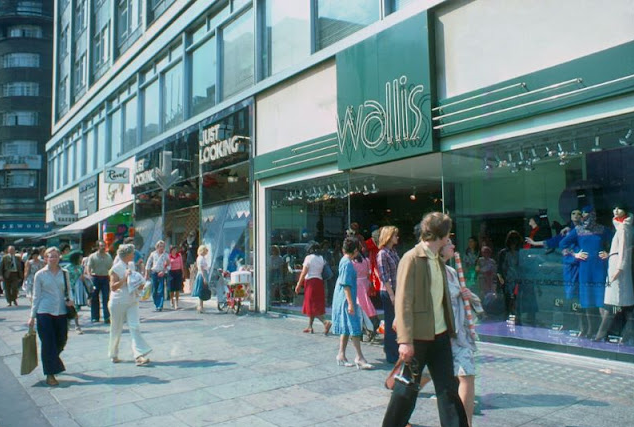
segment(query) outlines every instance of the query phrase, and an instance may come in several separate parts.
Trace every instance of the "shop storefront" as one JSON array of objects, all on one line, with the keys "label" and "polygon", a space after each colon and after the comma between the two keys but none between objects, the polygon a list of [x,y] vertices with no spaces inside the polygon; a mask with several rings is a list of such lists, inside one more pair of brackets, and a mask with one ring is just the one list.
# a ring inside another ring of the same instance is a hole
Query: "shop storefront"
[{"label": "shop storefront", "polygon": [[[614,63],[616,58],[630,57],[634,46],[630,43],[448,99],[440,99],[434,90],[447,76],[441,75],[430,45],[436,43],[428,30],[428,15],[424,14],[402,22],[336,55],[336,62],[325,65],[330,78],[336,78],[336,91],[325,108],[334,115],[320,135],[302,139],[289,131],[259,135],[264,106],[283,95],[276,93],[258,97],[258,154],[255,159],[259,217],[258,272],[261,294],[266,296],[266,310],[301,312],[302,298],[293,291],[308,244],[315,240],[336,272],[341,242],[351,225],[367,240],[375,228],[387,225],[399,227],[401,240],[396,250],[402,254],[415,244],[413,228],[426,212],[444,210],[454,218],[454,240],[465,261],[468,285],[484,299],[487,315],[478,327],[483,340],[508,340],[529,346],[628,359],[634,355],[633,301],[624,300],[606,305],[611,279],[607,271],[615,230],[612,219],[614,207],[632,208],[634,189],[628,166],[634,153],[634,114],[631,107],[634,67],[626,62],[607,72],[597,72],[601,63]],[[581,266],[581,279],[570,280],[571,252],[592,258],[594,272],[589,273],[587,265]],[[597,222],[577,227],[569,222],[578,210]],[[632,275],[631,246],[625,248],[624,274]],[[260,149],[266,136],[278,141]],[[298,92],[298,84],[290,83],[287,92]],[[304,79],[318,81],[321,71]],[[586,246],[589,234],[595,246]],[[608,260],[598,257],[603,249]]]}]

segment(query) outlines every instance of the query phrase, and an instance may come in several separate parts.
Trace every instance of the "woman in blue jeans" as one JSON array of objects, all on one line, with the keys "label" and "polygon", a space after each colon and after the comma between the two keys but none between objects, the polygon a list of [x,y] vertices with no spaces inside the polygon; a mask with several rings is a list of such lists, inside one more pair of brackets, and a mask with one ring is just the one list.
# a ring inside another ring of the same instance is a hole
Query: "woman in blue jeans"
[{"label": "woman in blue jeans", "polygon": [[151,277],[152,283],[153,301],[155,305],[155,311],[162,311],[164,302],[165,285],[170,266],[169,254],[165,250],[165,241],[159,240],[155,245],[155,250],[149,256],[147,261],[145,274],[146,280]]},{"label": "woman in blue jeans", "polygon": [[383,305],[384,315],[384,351],[386,355],[386,359],[388,363],[396,363],[399,357],[398,346],[396,339],[396,334],[392,327],[395,315],[394,306],[394,300],[397,284],[397,269],[400,258],[394,247],[398,243],[399,235],[399,229],[393,226],[383,226],[381,230],[379,238],[379,251],[377,257],[377,267],[381,284],[381,290],[380,294]]}]

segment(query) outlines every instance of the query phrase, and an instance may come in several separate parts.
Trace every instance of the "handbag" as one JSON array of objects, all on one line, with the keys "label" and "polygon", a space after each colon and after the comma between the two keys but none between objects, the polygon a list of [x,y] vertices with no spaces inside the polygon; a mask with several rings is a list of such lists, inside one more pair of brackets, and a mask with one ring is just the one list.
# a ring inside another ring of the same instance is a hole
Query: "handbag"
[{"label": "handbag", "polygon": [[199,293],[199,299],[203,301],[207,301],[211,299],[211,290],[208,285],[207,285],[203,283]]},{"label": "handbag", "polygon": [[[67,312],[67,318],[71,320],[76,318],[77,316],[77,312],[74,306],[75,305],[67,306],[69,305],[66,306]],[[67,272],[63,271],[64,282],[65,296],[65,301],[70,301],[68,290],[68,283]]]},{"label": "handbag", "polygon": [[151,280],[147,280],[145,284],[141,293],[140,298],[143,301],[148,300],[152,294],[152,284]]},{"label": "handbag", "polygon": [[329,264],[327,263],[325,263],[322,272],[322,277],[323,281],[327,281],[331,279],[334,275],[334,274]]},{"label": "handbag", "polygon": [[394,368],[386,380],[385,385],[387,388],[391,385],[393,391],[385,415],[383,422],[383,426],[405,426],[408,422],[415,408],[416,402],[420,388],[420,372],[418,363],[414,357],[408,364],[399,358]]},{"label": "handbag", "polygon": [[20,375],[26,375],[32,372],[38,365],[37,347],[36,338],[36,333],[33,327],[30,327],[27,333],[23,336],[22,341],[22,355],[20,371]]}]

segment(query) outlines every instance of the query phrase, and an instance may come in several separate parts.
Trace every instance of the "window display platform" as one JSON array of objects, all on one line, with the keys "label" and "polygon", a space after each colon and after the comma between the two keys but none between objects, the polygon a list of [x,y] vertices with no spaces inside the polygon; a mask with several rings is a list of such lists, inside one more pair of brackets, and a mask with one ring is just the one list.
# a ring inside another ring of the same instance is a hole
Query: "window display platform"
[{"label": "window display platform", "polygon": [[603,358],[634,363],[634,346],[609,342],[595,342],[588,338],[571,336],[568,331],[561,331],[538,327],[510,325],[505,321],[483,323],[476,326],[481,341],[538,349],[561,352],[585,356]]}]

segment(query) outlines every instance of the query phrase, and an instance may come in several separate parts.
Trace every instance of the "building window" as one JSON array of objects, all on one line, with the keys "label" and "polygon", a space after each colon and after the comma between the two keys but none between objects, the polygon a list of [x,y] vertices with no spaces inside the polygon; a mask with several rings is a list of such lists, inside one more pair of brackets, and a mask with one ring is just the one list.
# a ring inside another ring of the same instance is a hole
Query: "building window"
[{"label": "building window", "polygon": [[163,115],[164,129],[166,130],[180,124],[183,120],[183,63],[181,61],[169,69],[165,74],[163,80]]},{"label": "building window", "polygon": [[58,114],[64,113],[68,106],[68,98],[67,100],[68,92],[68,77],[64,77],[59,85],[59,89],[57,97],[58,101]]},{"label": "building window", "polygon": [[60,34],[59,39],[59,52],[60,50],[59,56],[60,62],[68,55],[69,51],[69,42],[68,33],[69,28],[67,25],[62,31]]},{"label": "building window", "polygon": [[75,73],[74,77],[75,79],[75,90],[79,90],[85,87],[87,78],[86,77],[86,55],[84,52],[75,63],[74,71]]},{"label": "building window", "polygon": [[316,26],[317,34],[316,38],[317,50],[320,50],[350,35],[376,21],[380,19],[380,12],[379,3],[375,0],[347,0],[345,3],[338,0],[317,0],[317,21]]},{"label": "building window", "polygon": [[122,130],[121,108],[119,108],[111,114],[110,121],[110,149],[107,153],[107,157],[106,162],[117,159],[121,154]]},{"label": "building window", "polygon": [[1,175],[0,184],[3,188],[35,188],[37,185],[37,171],[8,171],[10,172],[5,172]]},{"label": "building window", "polygon": [[43,12],[42,7],[42,2],[36,1],[23,0],[18,2],[17,7],[17,13],[21,15],[42,15]]},{"label": "building window", "polygon": [[106,123],[103,119],[97,126],[97,143],[95,147],[95,155],[97,159],[96,167],[98,168],[103,166],[106,162],[106,151],[107,147],[106,140]]},{"label": "building window", "polygon": [[216,55],[216,38],[212,37],[193,51],[191,55],[192,79],[191,88],[192,92],[191,101],[191,112],[195,115],[215,105],[216,95],[216,85],[217,79],[216,66],[217,62]]},{"label": "building window", "polygon": [[118,0],[118,7],[117,5],[119,19],[118,22],[118,36],[117,38],[120,45],[123,42],[136,30],[140,23],[141,17],[139,4],[140,0]]},{"label": "building window", "polygon": [[14,38],[22,38],[20,37],[29,38],[43,38],[43,32],[41,27],[32,25],[16,25],[18,26],[13,26],[9,28],[9,37]]},{"label": "building window", "polygon": [[86,0],[77,0],[76,7],[75,16],[74,14],[75,22],[75,30],[76,34],[81,34],[86,27],[86,20],[87,22],[86,15],[87,15]]},{"label": "building window", "polygon": [[143,89],[143,142],[146,142],[159,134],[159,108],[156,107],[159,105],[159,82],[157,78],[149,85]]},{"label": "building window", "polygon": [[109,25],[106,25],[94,38],[94,64],[96,69],[100,68],[102,65],[107,63],[109,59]]},{"label": "building window", "polygon": [[264,15],[265,25],[262,50],[263,70],[265,78],[297,63],[310,55],[311,48],[310,19],[310,0],[266,0]]},{"label": "building window", "polygon": [[6,141],[0,144],[0,155],[38,155],[38,146],[37,141],[27,140],[14,140],[12,141]]},{"label": "building window", "polygon": [[35,53],[9,53],[2,56],[2,64],[3,68],[25,67],[29,67],[36,68],[40,66],[40,55]]},{"label": "building window", "polygon": [[12,82],[10,83],[5,83],[2,87],[2,96],[6,97],[17,96],[39,96],[39,84],[35,82]]},{"label": "building window", "polygon": [[124,114],[125,118],[124,125],[123,148],[122,153],[126,153],[134,149],[137,143],[137,98],[133,97],[124,104]]},{"label": "building window", "polygon": [[2,125],[7,126],[36,126],[38,123],[38,113],[30,111],[17,111],[15,112],[6,112],[2,113]]},{"label": "building window", "polygon": [[223,100],[255,84],[254,83],[254,40],[253,11],[249,10],[233,22],[223,30],[223,48],[222,63],[223,79],[222,92]]}]

